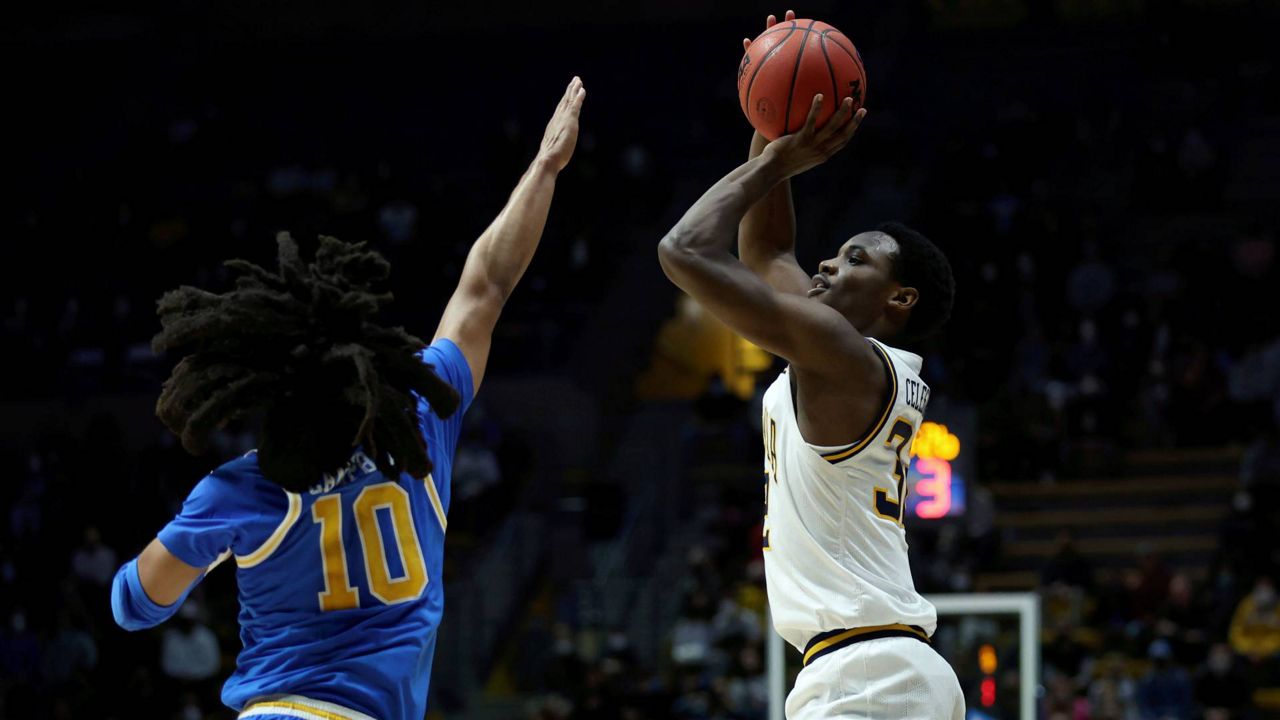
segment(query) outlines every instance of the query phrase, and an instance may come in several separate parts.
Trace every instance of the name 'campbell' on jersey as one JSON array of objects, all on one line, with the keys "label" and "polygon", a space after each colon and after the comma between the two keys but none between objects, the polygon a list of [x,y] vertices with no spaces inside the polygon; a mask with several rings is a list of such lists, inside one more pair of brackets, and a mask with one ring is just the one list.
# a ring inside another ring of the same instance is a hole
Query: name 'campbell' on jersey
[{"label": "name 'campbell' on jersey", "polygon": [[922,422],[929,388],[920,378],[921,357],[868,339],[884,364],[889,381],[882,412],[865,436],[846,446],[834,447],[811,445],[802,438],[794,408],[790,372],[785,370],[767,390],[763,399],[763,430],[765,446],[766,498],[764,552],[768,597],[775,628],[784,639],[803,652],[807,642],[817,634],[828,631],[900,624],[919,627],[931,636],[936,627],[936,609],[914,589],[903,524],[910,443]]},{"label": "name 'campbell' on jersey", "polygon": [[[355,451],[346,467],[301,494],[288,492],[262,475],[255,452],[221,466],[201,481],[189,495],[179,515],[160,532],[159,540],[174,556],[195,567],[208,567],[234,555],[239,591],[242,651],[222,693],[224,703],[239,710],[252,700],[285,695],[330,703],[350,712],[322,714],[326,717],[366,716],[387,720],[419,720],[424,716],[436,633],[443,611],[442,566],[452,461],[464,414],[473,396],[471,372],[461,351],[450,340],[438,340],[419,355],[462,396],[459,410],[443,421],[419,398],[418,419],[434,469],[426,478],[385,477],[362,451]],[[287,715],[294,710],[267,708]]]}]

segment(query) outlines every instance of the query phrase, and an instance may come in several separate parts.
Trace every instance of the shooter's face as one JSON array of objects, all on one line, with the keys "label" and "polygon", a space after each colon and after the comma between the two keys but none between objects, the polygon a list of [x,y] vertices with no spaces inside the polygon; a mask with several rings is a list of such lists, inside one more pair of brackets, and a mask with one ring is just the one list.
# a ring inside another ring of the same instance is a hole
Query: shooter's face
[{"label": "shooter's face", "polygon": [[835,308],[861,330],[868,328],[884,313],[887,304],[899,287],[893,272],[893,259],[898,251],[898,244],[892,237],[882,232],[872,231],[857,235],[844,243],[836,257],[821,262],[808,296]]}]

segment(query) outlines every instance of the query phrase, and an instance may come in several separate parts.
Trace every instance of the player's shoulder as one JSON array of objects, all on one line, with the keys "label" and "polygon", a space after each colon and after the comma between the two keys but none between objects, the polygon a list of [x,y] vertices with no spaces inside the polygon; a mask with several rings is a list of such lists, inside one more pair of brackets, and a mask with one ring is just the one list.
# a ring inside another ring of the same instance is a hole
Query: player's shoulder
[{"label": "player's shoulder", "polygon": [[264,480],[259,464],[257,450],[252,450],[242,455],[223,463],[209,473],[209,477],[221,484],[244,488]]},{"label": "player's shoulder", "polygon": [[464,354],[455,342],[449,338],[441,337],[436,339],[429,345],[418,351],[417,356],[420,360],[436,369],[439,374],[444,375],[464,370],[470,376],[470,368]]},{"label": "player's shoulder", "polygon": [[259,465],[257,451],[253,450],[241,456],[226,462],[216,468],[203,479],[200,484],[202,490],[232,504],[287,503],[286,493],[281,487],[264,476]]},{"label": "player's shoulder", "polygon": [[453,340],[440,336],[416,354],[419,360],[428,366],[434,373],[457,391],[461,400],[460,410],[465,412],[474,396],[474,382],[471,368],[463,352]]},{"label": "player's shoulder", "polygon": [[893,346],[873,338],[867,338],[868,343],[883,359],[886,364],[898,374],[904,371],[910,375],[918,376],[921,372],[923,367],[923,358],[919,355],[903,348]]}]

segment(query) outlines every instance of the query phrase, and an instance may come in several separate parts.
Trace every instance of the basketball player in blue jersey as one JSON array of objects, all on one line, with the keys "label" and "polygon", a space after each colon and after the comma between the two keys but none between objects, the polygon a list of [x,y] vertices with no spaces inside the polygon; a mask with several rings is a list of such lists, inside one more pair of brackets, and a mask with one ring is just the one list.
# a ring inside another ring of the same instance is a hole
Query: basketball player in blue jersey
[{"label": "basketball player in blue jersey", "polygon": [[848,144],[866,113],[844,98],[829,123],[819,130],[815,122],[826,99],[817,95],[803,129],[769,143],[757,134],[748,161],[722,178],[699,199],[659,244],[659,258],[668,278],[736,332],[789,363],[762,399],[766,504],[763,541],[767,591],[775,630],[802,653],[804,665],[785,704],[788,720],[964,718],[964,698],[952,668],[928,643],[936,625],[936,609],[913,588],[903,525],[911,439],[924,418],[929,390],[920,377],[922,358],[890,344],[921,339],[937,330],[950,314],[955,286],[947,259],[929,240],[902,224],[888,223],[850,238],[809,277],[799,266],[794,252],[795,222],[789,179],[823,163]]},{"label": "basketball player in blue jersey", "polygon": [[313,262],[305,262],[287,234],[279,237],[279,268],[276,274],[241,260],[227,263],[239,276],[233,291],[218,295],[185,286],[164,296],[158,305],[163,329],[153,343],[158,350],[185,354],[164,387],[156,412],[190,451],[201,452],[212,429],[256,409],[265,412],[259,449],[219,467],[198,483],[178,514],[138,556],[121,567],[114,580],[111,603],[116,621],[129,631],[153,626],[173,615],[196,583],[212,568],[231,557],[237,566],[242,650],[221,697],[244,718],[421,720],[425,713],[434,646],[443,608],[441,575],[453,456],[463,417],[483,379],[495,322],[539,244],[558,176],[574,153],[585,89],[574,77],[548,124],[539,152],[495,220],[475,243],[429,346],[402,331],[373,324],[373,315],[392,298],[373,289],[390,274],[386,260],[361,246],[323,237]]}]

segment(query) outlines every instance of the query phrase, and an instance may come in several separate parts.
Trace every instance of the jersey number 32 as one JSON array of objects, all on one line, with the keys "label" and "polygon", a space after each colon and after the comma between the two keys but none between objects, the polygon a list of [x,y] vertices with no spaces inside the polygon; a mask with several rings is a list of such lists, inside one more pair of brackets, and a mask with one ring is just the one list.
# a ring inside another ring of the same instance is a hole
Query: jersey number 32
[{"label": "jersey number 32", "polygon": [[878,487],[874,488],[874,509],[877,516],[901,525],[903,521],[904,511],[908,489],[907,482],[907,468],[910,464],[904,464],[903,459],[904,450],[909,449],[914,427],[905,418],[898,417],[884,445],[893,446],[896,442],[894,478],[897,486],[896,500],[889,496],[890,489]]}]

